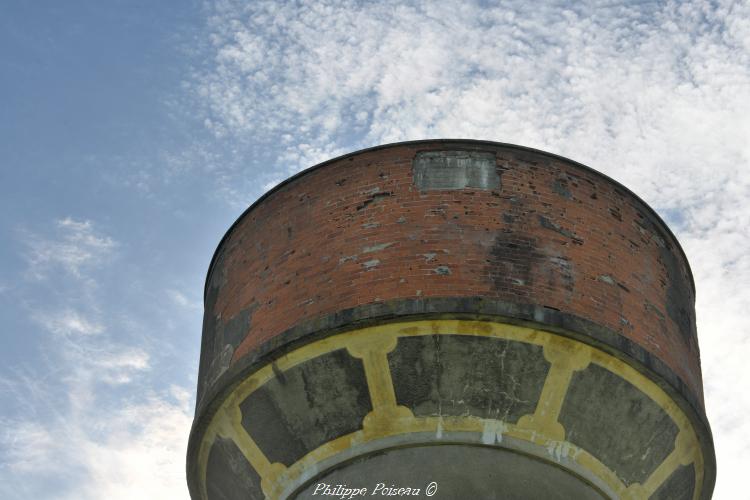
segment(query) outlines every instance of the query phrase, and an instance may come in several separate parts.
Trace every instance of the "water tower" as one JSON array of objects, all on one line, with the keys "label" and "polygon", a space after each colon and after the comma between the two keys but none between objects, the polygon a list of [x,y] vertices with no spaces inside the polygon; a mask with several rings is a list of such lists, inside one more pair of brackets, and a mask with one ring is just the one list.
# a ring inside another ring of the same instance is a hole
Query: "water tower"
[{"label": "water tower", "polygon": [[290,178],[261,197],[231,227],[218,246],[207,275],[197,408],[188,451],[188,482],[193,500],[242,500],[266,498],[362,498],[366,496],[409,496],[449,499],[710,499],[715,479],[715,456],[704,408],[691,271],[678,241],[656,213],[627,188],[586,166],[549,153],[513,145],[472,140],[431,140],[384,145],[332,159]]}]

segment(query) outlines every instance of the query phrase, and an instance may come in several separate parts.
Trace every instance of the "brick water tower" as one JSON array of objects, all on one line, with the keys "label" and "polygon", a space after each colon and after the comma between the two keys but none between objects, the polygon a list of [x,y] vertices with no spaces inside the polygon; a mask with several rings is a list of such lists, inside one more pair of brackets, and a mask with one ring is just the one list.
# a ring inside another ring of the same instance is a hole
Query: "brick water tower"
[{"label": "brick water tower", "polygon": [[285,181],[261,197],[231,227],[218,246],[208,272],[196,413],[187,456],[188,483],[192,500],[244,500],[266,498],[355,498],[393,496],[451,499],[710,499],[715,481],[715,454],[704,408],[691,271],[679,243],[657,214],[626,187],[585,166],[550,153],[501,143],[466,140],[429,140],[386,145],[352,153],[317,165]]}]

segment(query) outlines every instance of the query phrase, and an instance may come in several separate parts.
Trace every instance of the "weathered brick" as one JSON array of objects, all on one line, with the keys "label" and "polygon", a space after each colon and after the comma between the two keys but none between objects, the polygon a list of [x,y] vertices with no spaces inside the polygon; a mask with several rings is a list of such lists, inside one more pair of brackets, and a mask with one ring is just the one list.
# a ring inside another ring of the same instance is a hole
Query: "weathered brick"
[{"label": "weathered brick", "polygon": [[[623,336],[660,358],[702,402],[698,345],[695,337],[694,294],[689,266],[676,240],[655,213],[634,195],[593,170],[551,155],[496,143],[434,141],[383,147],[352,154],[311,170],[278,187],[253,206],[228,233],[221,245],[222,259],[215,259],[207,283],[222,276],[237,284],[207,295],[206,314],[230,320],[257,303],[250,323],[231,360],[234,364],[270,339],[304,321],[374,302],[427,297],[484,297],[511,303],[543,305],[594,322]],[[434,182],[440,189],[421,191],[413,184],[412,161],[418,151],[471,151],[494,156],[499,185],[492,183],[459,189],[446,189],[447,181]]]}]

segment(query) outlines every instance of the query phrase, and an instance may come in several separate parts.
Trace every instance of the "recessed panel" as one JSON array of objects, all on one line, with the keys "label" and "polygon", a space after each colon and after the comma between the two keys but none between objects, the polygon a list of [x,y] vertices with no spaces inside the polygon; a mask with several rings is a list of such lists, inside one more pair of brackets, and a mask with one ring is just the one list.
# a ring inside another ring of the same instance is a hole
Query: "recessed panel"
[{"label": "recessed panel", "polygon": [[468,188],[487,189],[500,188],[500,178],[496,170],[495,154],[490,152],[468,151],[429,151],[416,153],[413,165],[414,182],[421,191],[436,190],[448,190]]},{"label": "recessed panel", "polygon": [[411,409],[416,416],[448,415],[453,416],[472,416],[515,423],[520,416],[534,412],[550,365],[544,358],[542,348],[536,345],[494,338],[463,335],[428,335],[400,338],[396,348],[388,356],[397,402]]},{"label": "recessed panel", "polygon": [[673,451],[678,429],[675,423],[661,407],[636,387],[617,375],[598,365],[592,364],[587,368],[574,374],[561,411],[559,421],[565,427],[567,440],[587,450],[616,473],[626,485],[645,482],[658,466]]},{"label": "recessed panel", "polygon": [[252,468],[242,452],[232,440],[221,437],[217,437],[213,444],[209,453],[206,472],[208,500],[261,500],[265,498],[260,487],[261,480],[256,471]]},{"label": "recessed panel", "polygon": [[659,488],[652,496],[650,500],[692,500],[694,495],[695,481],[695,467],[691,464],[686,466],[680,466]]},{"label": "recessed panel", "polygon": [[243,426],[270,461],[291,465],[307,453],[333,439],[360,429],[364,417],[371,409],[369,394],[361,361],[350,356],[344,348],[311,359],[283,372],[279,371],[275,377],[249,395],[240,405]]}]

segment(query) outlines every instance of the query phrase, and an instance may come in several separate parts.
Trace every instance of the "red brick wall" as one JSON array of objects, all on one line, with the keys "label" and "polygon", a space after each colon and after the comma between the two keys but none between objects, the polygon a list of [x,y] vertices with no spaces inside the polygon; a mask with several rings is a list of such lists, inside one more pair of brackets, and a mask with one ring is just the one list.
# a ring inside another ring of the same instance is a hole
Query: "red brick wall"
[{"label": "red brick wall", "polygon": [[[222,283],[211,312],[226,321],[252,306],[249,330],[233,354],[233,363],[269,339],[300,322],[345,309],[385,300],[423,297],[482,296],[508,302],[543,305],[593,321],[628,338],[663,360],[702,401],[699,359],[694,332],[693,293],[687,265],[674,239],[644,204],[621,187],[588,169],[549,155],[501,145],[468,143],[423,142],[386,147],[352,155],[311,171],[277,189],[244,216],[225,239],[210,278]],[[420,192],[412,182],[412,159],[417,151],[442,149],[495,151],[502,184],[495,190],[470,189]]]}]

